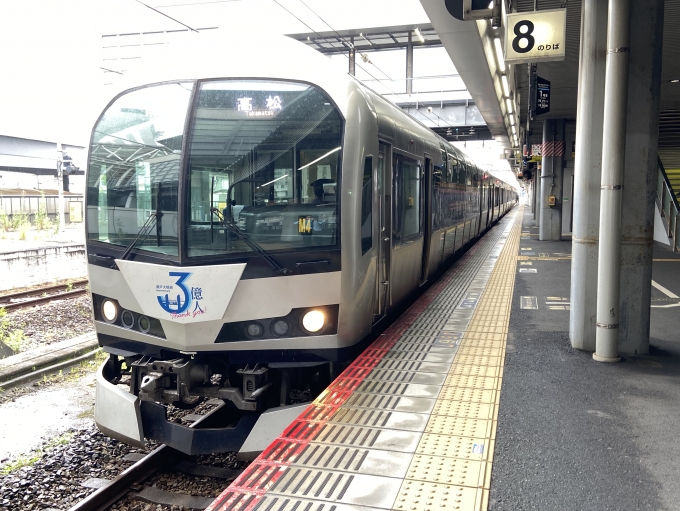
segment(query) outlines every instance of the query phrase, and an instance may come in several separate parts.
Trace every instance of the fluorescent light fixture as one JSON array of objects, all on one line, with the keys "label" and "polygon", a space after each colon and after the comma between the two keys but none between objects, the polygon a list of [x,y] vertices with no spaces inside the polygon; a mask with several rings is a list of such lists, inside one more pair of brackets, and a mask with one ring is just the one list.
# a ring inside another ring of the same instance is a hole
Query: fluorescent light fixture
[{"label": "fluorescent light fixture", "polygon": [[509,114],[509,121],[512,126],[516,125],[515,124],[515,121],[513,113]]},{"label": "fluorescent light fixture", "polygon": [[512,99],[507,98],[506,101],[507,110],[509,114],[512,114],[513,112],[513,104],[511,100]]},{"label": "fluorescent light fixture", "polygon": [[502,82],[503,92],[507,99],[510,95],[509,84],[506,74],[501,77]]},{"label": "fluorescent light fixture", "polygon": [[499,68],[502,73],[505,73],[506,69],[501,42],[499,38],[494,38],[494,44]]},{"label": "fluorescent light fixture", "polygon": [[340,150],[341,148],[342,147],[337,147],[313,161],[297,169],[300,170],[304,169],[320,161],[326,157]]},{"label": "fluorescent light fixture", "polygon": [[417,27],[414,31],[416,35],[420,41],[422,43],[426,42],[425,41],[419,29]]},{"label": "fluorescent light fixture", "polygon": [[263,184],[257,187],[258,188],[266,186],[282,179],[289,176],[287,174],[268,182]]},{"label": "fluorescent light fixture", "polygon": [[514,124],[511,127],[513,135],[516,135],[516,128]]}]

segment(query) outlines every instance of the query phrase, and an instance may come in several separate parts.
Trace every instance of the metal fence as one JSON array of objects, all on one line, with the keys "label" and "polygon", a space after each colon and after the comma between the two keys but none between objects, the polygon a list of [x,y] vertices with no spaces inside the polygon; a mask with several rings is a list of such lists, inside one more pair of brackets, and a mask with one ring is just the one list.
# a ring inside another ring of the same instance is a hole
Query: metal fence
[{"label": "metal fence", "polygon": [[[30,222],[33,223],[36,214],[38,213],[41,201],[45,200],[46,213],[50,219],[56,219],[58,215],[58,196],[50,195],[45,195],[44,198],[40,195],[21,195],[3,196],[0,192],[0,211],[4,211],[10,219],[16,214],[21,213],[26,214]],[[83,202],[83,195],[68,195],[64,197],[64,210],[66,218],[66,222],[70,222],[69,214],[70,208],[69,202]]]},{"label": "metal fence", "polygon": [[660,160],[658,162],[658,169],[657,198],[665,231],[669,238],[671,250],[676,251],[680,251],[680,245],[677,240],[680,235],[680,224],[679,220],[680,214],[680,205],[668,178],[665,170]]}]

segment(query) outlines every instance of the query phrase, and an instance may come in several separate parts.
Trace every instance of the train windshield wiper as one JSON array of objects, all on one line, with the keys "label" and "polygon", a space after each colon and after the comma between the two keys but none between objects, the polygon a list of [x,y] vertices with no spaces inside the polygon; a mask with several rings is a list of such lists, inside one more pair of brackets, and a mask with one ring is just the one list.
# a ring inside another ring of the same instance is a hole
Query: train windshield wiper
[{"label": "train windshield wiper", "polygon": [[135,237],[126,247],[122,255],[117,259],[121,260],[125,260],[136,245],[140,239],[146,239],[150,234],[154,223],[158,223],[159,212],[152,212],[149,216],[145,222],[140,229]]},{"label": "train windshield wiper", "polygon": [[283,267],[270,256],[262,247],[252,240],[245,234],[241,232],[239,228],[232,222],[229,221],[225,215],[216,208],[211,208],[211,213],[217,216],[220,222],[224,225],[227,230],[245,243],[255,252],[269,263],[274,268],[276,272],[282,275],[286,275],[291,273],[291,271]]},{"label": "train windshield wiper", "polygon": [[150,214],[140,229],[135,237],[126,247],[123,253],[118,259],[125,260],[141,238],[143,242],[150,234],[154,223],[155,225],[157,246],[161,247],[162,229],[161,218],[164,215],[161,208],[162,188],[162,183],[158,183],[156,199],[156,211]]}]

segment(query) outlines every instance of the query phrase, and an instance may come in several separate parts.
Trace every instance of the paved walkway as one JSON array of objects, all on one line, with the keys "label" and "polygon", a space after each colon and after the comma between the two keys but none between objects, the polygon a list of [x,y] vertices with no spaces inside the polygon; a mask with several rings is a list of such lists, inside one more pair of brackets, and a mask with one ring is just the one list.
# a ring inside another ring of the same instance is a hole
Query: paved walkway
[{"label": "paved walkway", "polygon": [[[680,308],[659,308],[670,303],[663,291],[652,289],[651,356],[626,357],[620,364],[601,364],[593,361],[590,353],[572,349],[569,340],[569,303],[572,242],[540,242],[530,214],[526,207],[516,280],[502,390],[489,509],[496,511],[535,509],[543,511],[590,510],[680,510],[680,405]],[[653,279],[674,294],[680,295],[680,256],[657,245],[654,256]],[[525,310],[522,306],[538,307]]]}]

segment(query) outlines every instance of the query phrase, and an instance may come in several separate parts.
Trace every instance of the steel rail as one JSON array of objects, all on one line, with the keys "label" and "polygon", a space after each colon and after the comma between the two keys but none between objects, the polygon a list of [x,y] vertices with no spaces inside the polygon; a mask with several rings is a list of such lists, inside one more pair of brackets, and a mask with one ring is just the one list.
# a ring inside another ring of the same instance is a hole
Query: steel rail
[{"label": "steel rail", "polygon": [[[66,284],[59,284],[47,286],[36,289],[29,290],[13,293],[2,295],[0,295],[0,302],[7,300],[22,298],[41,293],[53,291],[60,291],[68,289],[69,285],[68,283]],[[82,279],[71,282],[70,285],[74,287],[88,284],[88,279]]]},{"label": "steel rail", "polygon": [[[59,291],[67,289],[69,285],[61,285],[57,286],[52,286],[31,291],[27,291],[23,292],[0,296],[0,308],[4,308],[7,312],[19,309],[53,301],[59,299],[66,299],[85,294],[88,292],[87,288],[78,289],[74,289],[70,291],[59,292],[45,296],[38,296],[16,302],[6,301],[24,298],[32,295],[41,294],[52,291]],[[87,281],[80,281],[71,285],[72,286],[82,285],[87,283]]]},{"label": "steel rail", "polygon": [[[161,445],[142,459],[126,469],[109,483],[96,491],[69,509],[69,511],[104,511],[127,494],[133,485],[142,482],[166,465],[169,460],[182,458],[188,455],[166,445]],[[195,427],[226,405],[221,404],[192,424],[191,428]]]}]

